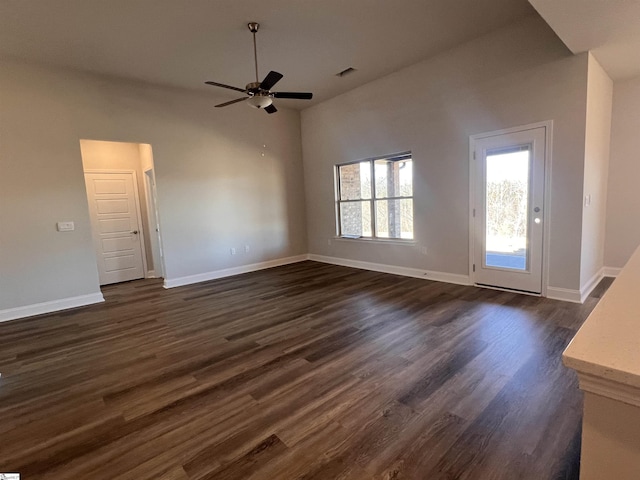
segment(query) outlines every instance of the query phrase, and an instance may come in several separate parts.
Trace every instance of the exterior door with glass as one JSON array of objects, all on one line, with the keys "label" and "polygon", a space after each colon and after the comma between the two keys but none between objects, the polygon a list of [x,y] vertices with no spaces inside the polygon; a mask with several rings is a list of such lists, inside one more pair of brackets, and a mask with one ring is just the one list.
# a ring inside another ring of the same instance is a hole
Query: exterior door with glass
[{"label": "exterior door with glass", "polygon": [[472,258],[472,280],[477,285],[503,288],[539,294],[542,290],[544,189],[546,145],[546,126],[502,134],[472,137],[472,208],[473,238],[471,250]]}]

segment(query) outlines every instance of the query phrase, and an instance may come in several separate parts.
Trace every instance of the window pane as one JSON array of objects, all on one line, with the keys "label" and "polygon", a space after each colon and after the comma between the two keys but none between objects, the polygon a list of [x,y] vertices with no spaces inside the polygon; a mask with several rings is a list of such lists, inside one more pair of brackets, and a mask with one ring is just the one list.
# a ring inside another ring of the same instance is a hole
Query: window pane
[{"label": "window pane", "polygon": [[486,246],[485,265],[492,267],[520,270],[527,270],[527,241],[530,153],[529,149],[520,151],[488,153],[486,157]]},{"label": "window pane", "polygon": [[371,224],[371,203],[368,201],[361,202],[352,202],[340,203],[340,218],[341,226],[340,233],[344,236],[372,237]]},{"label": "window pane", "polygon": [[375,161],[375,192],[376,198],[381,198],[405,196],[413,196],[412,180],[413,178],[412,171],[412,159],[402,160],[391,160],[381,159]]},{"label": "window pane", "polygon": [[397,200],[382,200],[376,201],[376,236],[383,238],[413,239],[413,199],[399,199]]},{"label": "window pane", "polygon": [[370,162],[366,161],[359,163],[339,166],[340,200],[346,200],[371,199],[371,175]]}]

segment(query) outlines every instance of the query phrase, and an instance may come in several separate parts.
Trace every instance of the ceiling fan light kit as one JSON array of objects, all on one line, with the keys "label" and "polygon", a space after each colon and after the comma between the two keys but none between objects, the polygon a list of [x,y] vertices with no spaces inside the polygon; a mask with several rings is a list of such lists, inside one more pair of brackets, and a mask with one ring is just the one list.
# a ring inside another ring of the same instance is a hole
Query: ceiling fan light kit
[{"label": "ceiling fan light kit", "polygon": [[256,34],[259,29],[259,25],[256,21],[246,24],[253,36],[254,56],[254,61],[256,77],[256,81],[248,84],[244,89],[216,82],[209,81],[205,82],[206,84],[242,92],[247,96],[216,105],[215,107],[224,107],[238,102],[245,101],[252,107],[265,110],[269,114],[275,113],[277,110],[273,103],[274,98],[311,100],[313,93],[303,92],[272,92],[271,89],[276,83],[282,79],[283,75],[274,71],[270,71],[260,83],[258,73],[258,68],[256,38]]},{"label": "ceiling fan light kit", "polygon": [[273,101],[272,97],[264,95],[255,95],[248,98],[246,103],[251,106],[258,109],[267,107],[272,105]]}]

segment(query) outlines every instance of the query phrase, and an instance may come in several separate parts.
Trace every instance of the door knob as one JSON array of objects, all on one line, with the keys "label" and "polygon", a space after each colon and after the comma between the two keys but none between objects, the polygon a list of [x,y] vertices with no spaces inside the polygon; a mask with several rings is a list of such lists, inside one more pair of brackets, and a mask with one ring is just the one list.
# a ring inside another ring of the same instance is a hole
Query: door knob
[{"label": "door knob", "polygon": [[137,232],[139,231],[135,230],[131,232],[132,234],[136,235],[139,233]]}]

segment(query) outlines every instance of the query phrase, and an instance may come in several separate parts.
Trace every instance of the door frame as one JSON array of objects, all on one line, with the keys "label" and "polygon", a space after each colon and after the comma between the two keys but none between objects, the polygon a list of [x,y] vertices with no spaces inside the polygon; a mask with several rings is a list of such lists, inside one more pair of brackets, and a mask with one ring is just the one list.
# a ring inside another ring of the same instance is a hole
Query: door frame
[{"label": "door frame", "polygon": [[[542,275],[541,296],[547,297],[549,269],[550,225],[550,212],[552,160],[553,120],[548,120],[509,128],[476,134],[469,136],[469,209],[468,213],[469,221],[469,277],[471,285],[476,285],[475,276],[472,265],[477,264],[475,257],[475,242],[476,238],[474,210],[475,206],[477,180],[476,175],[476,142],[481,139],[539,128],[545,128],[544,181],[543,230],[542,253]],[[499,287],[486,287],[482,287],[503,290]],[[526,292],[518,292],[526,294]]]},{"label": "door frame", "polygon": [[[145,242],[144,229],[144,225],[142,222],[139,194],[138,190],[139,188],[136,171],[135,170],[121,169],[88,169],[83,171],[83,176],[88,173],[91,174],[132,174],[134,185],[134,196],[136,208],[136,214],[138,221],[140,239],[139,237],[143,266],[144,278],[149,278],[148,266],[147,266]],[[98,253],[96,252],[94,247],[94,255],[96,255],[96,263]],[[87,191],[87,206],[89,201]],[[93,224],[92,225],[92,236],[93,234]],[[93,219],[91,217],[90,220],[93,223]]]},{"label": "door frame", "polygon": [[164,252],[162,243],[159,213],[157,202],[157,196],[155,174],[155,167],[149,167],[143,171],[143,176],[145,193],[145,197],[147,205],[147,213],[150,221],[152,215],[155,225],[149,225],[150,230],[149,233],[152,237],[155,230],[155,241],[157,242],[158,258],[154,255],[154,248],[153,241],[150,242],[152,250],[152,256],[154,263],[154,270],[155,278],[164,278],[165,274],[164,259]]}]

